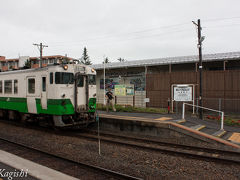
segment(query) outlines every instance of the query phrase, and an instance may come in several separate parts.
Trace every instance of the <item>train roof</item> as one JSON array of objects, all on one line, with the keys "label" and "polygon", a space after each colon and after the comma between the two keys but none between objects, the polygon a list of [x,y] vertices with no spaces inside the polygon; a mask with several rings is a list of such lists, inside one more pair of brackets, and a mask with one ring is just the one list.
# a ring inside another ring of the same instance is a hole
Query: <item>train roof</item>
[{"label": "train roof", "polygon": [[[8,71],[0,72],[0,75],[13,74],[18,73],[22,73],[37,72],[47,70],[50,68],[55,68],[62,67],[63,64],[52,64],[54,65],[49,65],[45,67],[39,68],[22,69]],[[85,67],[89,67],[83,64],[66,64],[69,65],[80,65]],[[89,68],[91,68],[90,66]]]}]

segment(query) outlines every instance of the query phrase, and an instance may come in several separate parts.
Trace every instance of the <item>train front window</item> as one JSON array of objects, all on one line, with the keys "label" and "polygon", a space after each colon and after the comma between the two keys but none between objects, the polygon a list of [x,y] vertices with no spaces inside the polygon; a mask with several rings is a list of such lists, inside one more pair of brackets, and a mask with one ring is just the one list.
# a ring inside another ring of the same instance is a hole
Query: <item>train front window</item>
[{"label": "train front window", "polygon": [[96,85],[96,75],[89,75],[88,78],[89,83],[88,81],[89,85]]},{"label": "train front window", "polygon": [[83,87],[84,85],[84,77],[82,75],[78,75],[77,78],[77,86],[79,87]]},{"label": "train front window", "polygon": [[61,72],[56,72],[55,75],[55,84],[73,84],[74,82],[74,77],[73,73]]}]

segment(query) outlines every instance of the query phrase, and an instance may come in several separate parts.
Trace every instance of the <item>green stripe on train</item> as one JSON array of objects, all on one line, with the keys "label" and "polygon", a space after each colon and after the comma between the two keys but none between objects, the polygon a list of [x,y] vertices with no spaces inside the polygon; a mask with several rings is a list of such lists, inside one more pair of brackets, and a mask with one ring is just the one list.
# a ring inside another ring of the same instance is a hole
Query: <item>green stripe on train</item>
[{"label": "green stripe on train", "polygon": [[[41,103],[41,99],[36,99],[36,103],[37,113],[40,114],[62,115],[67,115],[74,114],[74,109],[73,104],[72,104],[70,99],[48,99],[47,102],[47,109],[42,109]],[[27,99],[25,98],[20,98],[4,97],[0,97],[0,108],[2,109],[15,110],[24,113],[28,113],[27,103]],[[95,112],[96,108],[96,98],[90,98],[89,101],[89,112]]]},{"label": "green stripe on train", "polygon": [[23,113],[28,113],[27,103],[27,99],[26,98],[22,98],[6,97],[0,97],[0,108],[3,109],[15,110]]},{"label": "green stripe on train", "polygon": [[74,114],[74,108],[70,100],[71,99],[48,99],[47,102],[47,109],[42,109],[41,103],[41,99],[36,99],[37,113],[39,114],[43,114],[60,115],[67,115]]},{"label": "green stripe on train", "polygon": [[89,98],[89,111],[87,112],[92,112],[92,113],[96,111],[96,98]]}]

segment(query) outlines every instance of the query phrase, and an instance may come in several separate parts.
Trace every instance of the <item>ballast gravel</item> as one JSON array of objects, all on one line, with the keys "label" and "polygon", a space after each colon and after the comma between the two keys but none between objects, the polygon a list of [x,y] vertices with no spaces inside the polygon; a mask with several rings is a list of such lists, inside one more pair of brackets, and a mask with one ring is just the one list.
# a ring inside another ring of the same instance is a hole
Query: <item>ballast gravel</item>
[{"label": "ballast gravel", "polygon": [[190,157],[183,157],[175,155],[171,155],[160,152],[148,150],[144,150],[140,148],[135,148],[123,145],[101,142],[100,148],[101,152],[99,156],[99,145],[97,141],[76,137],[72,137],[56,134],[53,132],[48,132],[16,126],[0,122],[0,137],[32,147],[53,154],[76,161],[98,166],[130,175],[145,179],[229,179],[240,179],[240,164],[224,164],[220,162],[215,162],[204,160],[195,159]]}]

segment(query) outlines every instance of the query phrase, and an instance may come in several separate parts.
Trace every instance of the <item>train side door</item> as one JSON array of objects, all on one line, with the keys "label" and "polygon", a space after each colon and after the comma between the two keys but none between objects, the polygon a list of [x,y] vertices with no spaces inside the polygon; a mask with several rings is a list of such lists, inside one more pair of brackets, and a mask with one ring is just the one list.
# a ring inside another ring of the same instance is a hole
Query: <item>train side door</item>
[{"label": "train side door", "polygon": [[27,103],[28,111],[29,113],[33,113],[35,114],[37,113],[36,102],[36,78],[34,77],[27,77]]},{"label": "train side door", "polygon": [[41,103],[42,109],[47,109],[47,85],[46,81],[47,83],[46,76],[42,76],[41,80],[42,82],[41,97]]},{"label": "train side door", "polygon": [[88,88],[87,90],[88,85],[87,80],[87,76],[82,74],[77,74],[76,77],[76,86],[75,103],[75,109],[78,111],[82,111],[87,110],[88,106]]},{"label": "train side door", "polygon": [[85,90],[85,83],[86,85],[85,81],[85,77],[84,76],[79,74],[78,77],[78,85],[77,89],[78,93],[77,91],[78,95],[77,104],[80,105],[85,105],[86,103],[86,98],[84,98],[86,93]]}]

